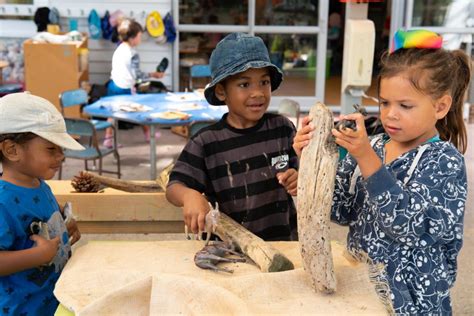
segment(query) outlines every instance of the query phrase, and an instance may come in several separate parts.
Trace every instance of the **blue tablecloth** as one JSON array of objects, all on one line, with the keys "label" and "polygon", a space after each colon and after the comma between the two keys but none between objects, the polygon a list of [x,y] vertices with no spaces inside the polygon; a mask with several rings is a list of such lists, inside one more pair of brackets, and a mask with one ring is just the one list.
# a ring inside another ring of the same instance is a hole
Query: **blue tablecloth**
[{"label": "blue tablecloth", "polygon": [[[156,179],[156,153],[155,126],[160,127],[184,125],[188,125],[192,122],[197,121],[218,121],[228,110],[226,106],[215,106],[209,105],[205,99],[199,94],[190,92],[182,93],[142,94],[109,96],[101,98],[97,101],[89,105],[84,107],[83,111],[87,114],[94,117],[111,118],[143,125],[150,125],[150,179]],[[183,119],[172,119],[160,118],[167,112],[181,112],[190,116]]]},{"label": "blue tablecloth", "polygon": [[[172,93],[121,95],[105,97],[85,107],[84,112],[89,115],[96,117],[112,118],[143,125],[153,125],[166,126],[187,125],[194,121],[202,121],[219,120],[228,110],[226,106],[213,106],[208,104],[199,94],[189,92],[187,93]],[[159,113],[168,111],[176,111],[183,112],[191,116],[187,119],[168,119],[158,118]],[[146,111],[142,112],[128,112],[120,109],[121,105],[125,105],[125,109],[129,103],[136,103],[150,108]]]}]

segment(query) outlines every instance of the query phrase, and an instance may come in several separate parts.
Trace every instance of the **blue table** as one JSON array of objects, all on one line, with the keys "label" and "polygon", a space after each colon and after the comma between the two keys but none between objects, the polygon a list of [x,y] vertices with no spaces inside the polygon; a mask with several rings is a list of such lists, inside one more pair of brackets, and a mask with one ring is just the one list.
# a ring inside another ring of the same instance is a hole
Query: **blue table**
[{"label": "blue table", "polygon": [[[205,99],[200,95],[192,92],[184,92],[182,93],[145,94],[123,95],[104,97],[89,105],[84,107],[83,111],[90,116],[114,119],[149,126],[150,130],[150,165],[151,163],[150,176],[152,180],[156,179],[156,150],[155,127],[165,127],[189,125],[191,122],[200,121],[218,121],[228,110],[226,106],[215,106],[209,105]],[[168,119],[160,117],[163,113],[169,111],[176,111],[183,112],[190,115],[188,119]],[[143,105],[140,109],[146,111],[125,111],[138,104]]]}]

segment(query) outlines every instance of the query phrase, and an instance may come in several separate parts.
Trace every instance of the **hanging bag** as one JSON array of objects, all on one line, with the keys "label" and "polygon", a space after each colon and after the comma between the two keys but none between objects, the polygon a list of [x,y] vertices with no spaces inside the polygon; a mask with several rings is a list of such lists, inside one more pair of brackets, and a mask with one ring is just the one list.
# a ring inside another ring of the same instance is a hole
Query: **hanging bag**
[{"label": "hanging bag", "polygon": [[88,24],[90,36],[93,39],[100,39],[102,34],[101,29],[101,21],[100,17],[95,9],[92,9],[89,15],[88,20]]},{"label": "hanging bag", "polygon": [[167,40],[168,43],[171,43],[175,41],[176,37],[176,29],[175,27],[173,18],[170,12],[168,12],[165,17],[163,21],[165,29],[165,33]]}]

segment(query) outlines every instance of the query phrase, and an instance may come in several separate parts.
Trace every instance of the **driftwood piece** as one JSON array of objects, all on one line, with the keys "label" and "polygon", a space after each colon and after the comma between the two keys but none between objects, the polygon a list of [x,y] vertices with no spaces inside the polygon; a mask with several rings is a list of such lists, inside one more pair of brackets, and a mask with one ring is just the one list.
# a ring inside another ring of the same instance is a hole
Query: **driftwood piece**
[{"label": "driftwood piece", "polygon": [[[223,213],[220,213],[220,217],[219,222],[214,233],[219,236],[222,240],[231,242],[256,263],[262,272],[275,272],[295,269],[293,263],[284,255],[269,244],[249,231],[245,228]],[[169,174],[173,166],[171,165],[162,170],[156,181],[133,181],[123,180],[97,175],[92,173],[88,173],[103,185],[116,189],[128,192],[154,192],[165,191],[169,178]]]},{"label": "driftwood piece", "polygon": [[310,109],[309,114],[315,127],[312,138],[307,147],[303,148],[299,168],[297,210],[298,232],[304,269],[311,275],[313,287],[317,292],[332,293],[336,291],[336,279],[334,273],[329,231],[329,223],[338,157],[338,150],[331,133],[333,125],[333,118],[329,109],[323,103],[318,103]]},{"label": "driftwood piece", "polygon": [[165,192],[167,184],[169,180],[169,175],[174,165],[170,164],[162,170],[158,178],[154,181],[138,181],[124,180],[103,176],[95,174],[90,172],[84,171],[84,173],[92,177],[103,185],[112,188],[128,192]]},{"label": "driftwood piece", "polygon": [[262,239],[258,237],[236,222],[224,213],[221,213],[219,223],[217,226],[215,233],[217,235],[223,240],[227,242],[231,242],[256,263],[262,272],[275,272],[295,269],[293,263],[284,255]]}]

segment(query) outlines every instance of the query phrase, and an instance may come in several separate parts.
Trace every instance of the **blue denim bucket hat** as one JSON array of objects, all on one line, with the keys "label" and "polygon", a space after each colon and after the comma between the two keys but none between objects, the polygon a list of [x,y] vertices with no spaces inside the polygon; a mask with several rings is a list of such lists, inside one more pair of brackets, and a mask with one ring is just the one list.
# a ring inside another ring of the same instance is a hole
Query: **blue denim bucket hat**
[{"label": "blue denim bucket hat", "polygon": [[210,60],[211,75],[212,81],[206,87],[204,93],[209,104],[214,105],[225,105],[225,103],[217,98],[215,94],[215,85],[228,77],[245,71],[251,68],[261,68],[268,67],[270,72],[271,90],[273,91],[278,88],[283,78],[283,74],[279,68],[270,62],[268,51],[262,39],[258,37],[243,33],[233,33],[228,35],[219,42],[211,55]]}]

